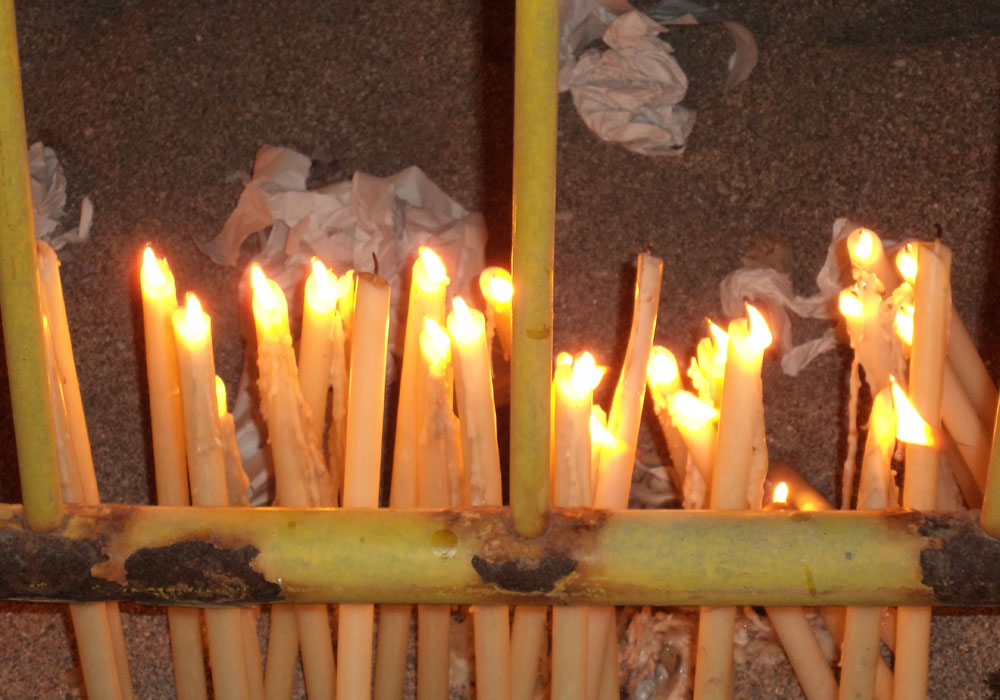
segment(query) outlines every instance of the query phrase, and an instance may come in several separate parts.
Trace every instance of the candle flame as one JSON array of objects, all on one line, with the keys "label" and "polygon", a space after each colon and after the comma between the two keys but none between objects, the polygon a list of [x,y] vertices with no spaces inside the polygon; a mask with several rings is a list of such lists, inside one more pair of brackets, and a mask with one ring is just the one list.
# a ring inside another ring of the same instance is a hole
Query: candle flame
[{"label": "candle flame", "polygon": [[596,366],[593,356],[588,352],[585,351],[578,356],[574,362],[570,382],[576,392],[580,395],[588,394],[594,390],[600,382],[608,368],[604,367]]},{"label": "candle flame", "polygon": [[772,496],[772,503],[781,504],[787,503],[787,500],[789,492],[789,488],[786,482],[782,481],[776,485]]},{"label": "candle flame", "polygon": [[186,297],[185,306],[180,322],[176,323],[176,327],[186,342],[193,345],[201,342],[210,334],[210,317],[204,313],[198,298],[192,293],[188,293]]},{"label": "candle flame", "polygon": [[679,427],[692,431],[699,430],[712,421],[717,419],[719,415],[718,411],[712,406],[686,390],[675,392],[669,399],[667,406],[672,422]]},{"label": "candle flame", "polygon": [[218,415],[221,418],[227,415],[227,394],[225,385],[222,379],[216,374],[215,382]]},{"label": "candle flame", "polygon": [[894,319],[894,325],[898,335],[907,345],[912,345],[914,306],[911,304],[903,304],[898,309]]},{"label": "candle flame", "polygon": [[254,264],[251,269],[251,282],[255,304],[259,305],[262,310],[272,311],[278,308],[278,303],[268,280],[259,265]]},{"label": "candle flame", "polygon": [[425,291],[434,292],[448,284],[449,280],[446,269],[440,257],[430,247],[420,247],[418,255],[418,262],[423,266],[425,274],[417,277],[418,283]]},{"label": "candle flame", "polygon": [[846,318],[861,318],[864,314],[864,307],[862,302],[858,296],[855,288],[851,287],[842,291],[839,296],[839,310]]},{"label": "candle flame", "polygon": [[157,259],[151,247],[147,245],[144,250],[140,276],[142,289],[147,295],[158,298],[175,297],[173,279],[165,259]]},{"label": "candle flame", "polygon": [[769,347],[772,341],[772,335],[762,314],[752,305],[748,303],[746,307],[749,320],[749,339],[753,345],[757,350],[762,351]]},{"label": "candle flame", "polygon": [[863,262],[867,262],[869,257],[874,253],[874,240],[875,234],[867,229],[861,229],[854,244],[853,251],[854,257]]},{"label": "candle flame", "polygon": [[570,353],[566,352],[559,352],[555,359],[555,365],[557,369],[562,366],[572,366],[574,361],[573,362],[573,357]]},{"label": "candle flame", "polygon": [[725,363],[729,340],[729,334],[722,328],[709,319],[707,319],[708,323],[709,334],[712,340],[714,351],[712,360],[718,365],[724,365]]},{"label": "candle flame", "polygon": [[337,293],[338,300],[348,299],[350,294],[353,292],[354,282],[354,270],[350,269],[337,279],[338,295]]},{"label": "candle flame", "polygon": [[312,270],[305,289],[306,301],[312,309],[322,314],[330,313],[336,305],[340,290],[336,276],[331,274],[327,267],[318,258],[312,258]]},{"label": "candle flame", "polygon": [[504,305],[510,303],[512,299],[513,289],[510,273],[502,268],[498,267],[487,267],[480,276],[480,288],[485,299],[492,304]]},{"label": "candle flame", "polygon": [[447,319],[447,327],[453,339],[461,345],[469,346],[479,342],[481,337],[485,335],[485,320],[482,313],[469,307],[461,297],[457,296],[452,299],[452,310]]},{"label": "candle flame", "polygon": [[436,365],[446,362],[450,359],[450,339],[447,333],[437,322],[430,318],[424,318],[424,327],[421,332],[419,340],[421,349],[431,364]]},{"label": "candle flame", "polygon": [[905,281],[910,284],[914,284],[917,272],[917,259],[915,247],[913,243],[906,243],[899,251],[896,256],[896,266],[900,274]]},{"label": "candle flame", "polygon": [[[592,443],[603,450],[608,450],[613,449],[620,445],[621,441],[612,434],[605,426],[598,416],[595,411],[592,411],[590,422],[590,433]],[[598,406],[593,408],[600,410]]]},{"label": "candle flame", "polygon": [[897,439],[901,441],[919,445],[925,445],[929,446],[934,444],[932,427],[920,416],[894,378],[890,376],[891,388],[897,416],[896,435]]},{"label": "candle flame", "polygon": [[679,368],[675,356],[666,348],[662,346],[653,346],[647,368],[647,380],[655,387],[661,387],[668,389],[674,387],[679,380]]}]

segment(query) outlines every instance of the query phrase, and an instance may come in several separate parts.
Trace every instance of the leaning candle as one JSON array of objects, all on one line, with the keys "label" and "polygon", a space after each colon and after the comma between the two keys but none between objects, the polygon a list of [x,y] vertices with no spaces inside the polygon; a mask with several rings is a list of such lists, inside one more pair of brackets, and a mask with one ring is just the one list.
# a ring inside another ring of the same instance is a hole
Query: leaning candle
[{"label": "leaning candle", "polygon": [[647,371],[647,384],[653,403],[655,413],[663,431],[673,467],[671,474],[677,488],[682,488],[688,459],[686,447],[678,429],[673,423],[668,408],[669,398],[681,388],[678,364],[673,354],[667,349],[661,346],[653,346]]},{"label": "leaning candle", "polygon": [[[188,506],[190,502],[176,353],[171,317],[177,306],[174,278],[166,260],[156,258],[151,248],[147,246],[144,251],[140,275],[142,298],[147,381],[152,429],[153,451],[157,501],[162,506]],[[175,687],[179,700],[208,698],[202,647],[201,614],[197,608],[171,607],[167,612]]]},{"label": "leaning candle", "polygon": [[[462,457],[469,506],[501,505],[502,497],[499,452],[496,429],[496,419],[489,356],[486,343],[484,314],[469,308],[461,297],[455,297],[446,323],[451,336],[458,408],[461,429]],[[510,697],[511,685],[508,606],[476,606],[474,610],[477,690],[480,700],[505,700]]]},{"label": "leaning candle", "polygon": [[860,228],[850,233],[847,238],[847,246],[855,277],[862,273],[869,273],[875,275],[881,283],[884,289],[891,289],[899,283],[899,277],[891,262],[887,258],[880,238],[872,230]]},{"label": "leaning candle", "polygon": [[[758,414],[762,409],[762,399],[760,373],[764,350],[771,344],[771,336],[766,324],[739,319],[730,323],[728,349],[716,452],[711,484],[710,507],[724,510],[741,510],[747,508],[747,486]],[[730,697],[732,693],[733,626],[735,621],[736,608],[701,608],[693,696],[698,700]]]},{"label": "leaning candle", "polygon": [[[225,464],[220,427],[217,418],[217,403],[210,317],[204,313],[198,300],[193,294],[188,294],[185,308],[173,312],[173,323],[177,353],[182,406],[192,503],[197,506],[226,506],[228,502],[225,474]],[[214,695],[218,698],[241,700],[249,696],[245,660],[241,611],[236,608],[209,608],[205,612]]]},{"label": "leaning candle", "polygon": [[[256,330],[261,412],[267,425],[275,472],[276,504],[286,507],[333,506],[333,497],[319,445],[319,435],[312,430],[310,417],[301,389],[290,336],[287,306],[283,292],[277,283],[267,279],[258,265],[251,268],[252,304]],[[299,635],[298,641],[307,691],[311,697],[333,698],[335,688],[335,669],[327,606],[320,604],[294,606]]]},{"label": "leaning candle", "polygon": [[[841,659],[840,700],[858,700],[874,697],[879,656],[879,644],[882,607],[853,606],[846,609]],[[873,400],[869,431],[862,463],[857,506],[857,510],[883,510],[893,504],[894,487],[891,461],[896,439],[895,413],[890,388],[885,388]]]},{"label": "leaning candle", "polygon": [[510,273],[502,268],[493,266],[484,269],[479,278],[480,289],[487,304],[487,322],[490,327],[495,330],[500,343],[504,358],[509,360],[510,356],[512,330],[511,325],[511,305],[513,294],[513,289]]},{"label": "leaning candle", "polygon": [[[378,504],[386,366],[390,296],[390,286],[386,281],[367,273],[361,273],[356,276],[354,320],[351,335],[351,365],[346,437],[343,506],[353,508],[375,508]],[[366,698],[371,693],[372,681],[373,604],[351,604],[339,606],[338,649],[340,672],[337,677],[337,698]]]},{"label": "leaning candle", "polygon": [[[939,429],[943,380],[951,305],[950,280],[951,251],[937,240],[934,244],[918,244],[917,249],[917,273],[914,297],[914,334],[911,354],[909,392],[915,408],[933,430]],[[897,698],[926,697],[931,613],[931,608],[899,607],[897,614],[897,639],[894,693]],[[933,446],[908,444],[906,448],[906,469],[903,492],[903,506],[920,510],[934,510],[936,503],[938,456]]]}]

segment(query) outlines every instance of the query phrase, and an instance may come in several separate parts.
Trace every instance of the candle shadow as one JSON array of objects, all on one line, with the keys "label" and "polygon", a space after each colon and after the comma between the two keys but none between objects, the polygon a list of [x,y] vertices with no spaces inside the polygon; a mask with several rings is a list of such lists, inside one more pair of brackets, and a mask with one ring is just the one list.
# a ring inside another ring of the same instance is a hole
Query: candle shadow
[{"label": "candle shadow", "polygon": [[512,156],[513,152],[514,36],[514,0],[498,0],[494,2],[483,0],[478,7],[479,17],[478,34],[475,38],[480,48],[480,60],[478,81],[479,105],[479,197],[478,208],[484,217],[489,234],[486,245],[486,263],[509,268],[511,250]]}]

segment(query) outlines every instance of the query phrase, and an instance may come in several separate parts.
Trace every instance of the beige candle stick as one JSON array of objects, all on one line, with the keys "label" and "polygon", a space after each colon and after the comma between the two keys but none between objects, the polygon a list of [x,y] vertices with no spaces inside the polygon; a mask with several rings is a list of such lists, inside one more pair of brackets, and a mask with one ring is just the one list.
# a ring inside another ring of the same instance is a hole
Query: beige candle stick
[{"label": "beige candle stick", "polygon": [[[951,251],[938,241],[917,246],[917,276],[915,281],[913,346],[911,351],[909,393],[915,409],[933,430],[939,430],[944,368],[951,308],[950,279]],[[931,614],[930,608],[900,607],[897,612],[897,641],[894,683],[895,696],[899,698],[926,697]],[[938,456],[934,446],[910,444],[906,448],[906,471],[903,490],[903,507],[932,511],[936,504]]]},{"label": "beige candle stick", "polygon": [[[853,606],[846,609],[841,657],[840,700],[861,700],[874,697],[880,657],[879,645],[882,608]],[[891,461],[895,443],[895,414],[890,388],[877,393],[873,402],[869,431],[862,463],[857,510],[880,510],[890,507],[894,487]]]},{"label": "beige candle stick", "polygon": [[[229,505],[237,507],[249,507],[249,480],[244,470],[237,443],[233,416],[227,411],[227,398],[225,385],[221,377],[216,376],[216,394],[218,415],[225,458],[226,478]],[[264,700],[264,672],[257,631],[259,608],[255,605],[241,611],[247,681],[250,700]]]},{"label": "beige candle stick", "polygon": [[[160,505],[185,506],[190,504],[176,353],[171,317],[177,306],[174,278],[166,260],[156,258],[151,248],[147,246],[144,251],[140,277],[143,311],[146,366],[151,418],[157,501]],[[200,700],[208,697],[202,646],[201,613],[197,608],[171,607],[167,611],[175,687],[179,700]]]},{"label": "beige candle stick", "polygon": [[480,275],[479,280],[480,288],[487,305],[487,322],[492,325],[500,342],[504,358],[509,361],[510,355],[512,334],[511,319],[511,312],[513,289],[510,272],[500,267],[486,267]]},{"label": "beige candle stick", "polygon": [[512,700],[534,700],[537,688],[539,661],[545,651],[546,643],[546,624],[549,608],[542,606],[516,606],[511,629],[511,667],[517,671],[512,673],[512,685],[511,696]]},{"label": "beige candle stick", "polygon": [[691,467],[686,471],[683,489],[685,509],[700,509],[706,506],[714,466],[717,435],[718,411],[688,391],[677,391],[670,397],[667,407],[673,425],[684,442]]},{"label": "beige candle stick", "polygon": [[[447,332],[434,320],[428,317],[423,319],[424,328],[419,336],[420,360],[418,371],[417,395],[423,398],[422,422],[418,436],[417,465],[417,505],[422,508],[441,508],[462,503],[452,501],[449,475],[459,458],[458,447],[450,438],[456,418],[452,406],[451,362],[450,339]],[[417,647],[417,700],[445,700],[449,693],[450,605],[419,605],[418,610]]]},{"label": "beige candle stick", "polygon": [[[456,392],[461,431],[462,458],[468,504],[472,506],[503,504],[495,409],[489,356],[486,341],[484,314],[468,307],[461,297],[455,297],[447,321],[447,327],[452,338],[452,354],[455,371]],[[474,606],[477,692],[478,700],[509,700],[511,692],[509,613],[507,606]]]},{"label": "beige candle stick", "polygon": [[[390,285],[383,280],[367,273],[357,274],[354,319],[351,334],[351,364],[347,419],[343,505],[350,508],[375,508],[378,504],[381,452],[390,295]],[[340,672],[337,679],[337,697],[342,698],[361,698],[370,696],[372,685],[373,606],[369,604],[352,604],[339,607],[338,646]]]},{"label": "beige candle stick", "polygon": [[[711,484],[710,507],[724,510],[741,510],[747,508],[747,482],[752,460],[757,408],[762,405],[760,373],[764,350],[770,345],[771,336],[765,324],[752,315],[749,322],[745,319],[733,321],[729,327],[729,339],[715,462]],[[733,629],[736,611],[734,607],[701,608],[695,672],[694,693],[696,700],[730,697],[732,693],[732,659]]]},{"label": "beige candle stick", "polygon": [[[966,326],[953,304],[949,321],[948,346],[948,355],[959,382],[974,406],[981,422],[985,425],[991,425],[994,420],[998,397],[997,388],[984,363]],[[897,254],[896,265],[902,277],[912,285],[915,281],[917,273],[917,243],[911,242],[903,246]]]},{"label": "beige candle stick", "polygon": [[[291,341],[286,301],[279,286],[267,278],[256,264],[251,271],[253,294],[253,310],[256,328],[261,412],[268,428],[268,436],[275,468],[276,504],[287,507],[303,507],[332,506],[334,497],[319,445],[319,435],[311,426],[311,417],[302,392]],[[327,605],[295,605],[294,610],[299,633],[298,639],[307,691],[312,698],[333,698],[335,693],[336,675]],[[324,378],[328,375],[321,368],[316,372]]]},{"label": "beige candle stick", "polygon": [[356,296],[356,276],[354,270],[347,270],[338,280],[339,291],[338,300],[338,308],[342,321],[346,344],[347,360],[349,365]]},{"label": "beige candle stick", "polygon": [[[556,372],[554,387],[554,464],[552,484],[552,503],[558,507],[588,506],[592,503],[590,422],[593,392],[603,376],[606,368],[596,367],[592,356],[585,352],[577,356],[570,372]],[[577,700],[586,696],[588,652],[588,608],[583,606],[553,607],[552,650],[552,699]]]},{"label": "beige candle stick", "polygon": [[264,681],[265,699],[270,700],[287,700],[292,697],[298,652],[298,637],[299,633],[294,606],[286,604],[272,604],[270,608],[270,621]]},{"label": "beige candle stick", "polygon": [[311,418],[309,425],[315,441],[319,443],[324,432],[327,401],[330,385],[330,369],[333,353],[333,323],[337,308],[338,285],[336,279],[320,260],[313,258],[311,271],[305,282],[302,324],[299,347],[298,364],[299,381],[303,397]]},{"label": "beige candle stick", "polygon": [[[185,308],[174,311],[173,322],[178,361],[180,388],[192,503],[197,506],[226,506],[228,502],[225,472],[225,460],[220,426],[217,417],[217,401],[211,335],[211,321],[194,295],[189,293]],[[243,629],[240,610],[236,608],[212,608],[205,611],[214,697],[236,700],[249,697],[243,640]]]},{"label": "beige candle stick", "polygon": [[[78,378],[74,359],[59,270],[59,261],[53,249],[46,242],[38,241],[38,261],[42,298],[42,309],[47,321],[53,353],[53,362],[60,385],[66,412],[68,433],[82,490],[79,494],[80,502],[98,504],[100,500]],[[102,605],[108,619],[116,666],[122,697],[128,700],[134,697],[126,647],[117,603],[107,603]]]},{"label": "beige candle stick", "polygon": [[339,308],[333,316],[331,327],[331,345],[332,349],[329,382],[332,390],[331,395],[330,423],[327,432],[327,459],[334,505],[341,501],[344,478],[344,464],[346,449],[346,434],[349,380],[348,359],[348,349],[342,315]]},{"label": "beige candle stick", "polygon": [[664,435],[673,468],[670,472],[675,489],[679,491],[683,489],[688,458],[688,453],[679,429],[675,426],[668,408],[669,399],[681,388],[678,364],[673,354],[667,349],[661,346],[654,346],[651,353],[647,374],[647,386],[652,399],[655,413]]},{"label": "beige candle stick", "polygon": [[[411,508],[417,506],[417,482],[418,436],[424,417],[423,410],[427,400],[418,393],[418,376],[421,370],[420,337],[425,317],[444,324],[446,288],[449,280],[443,262],[430,248],[422,247],[412,267],[404,343],[403,361],[401,366],[390,494],[390,508]],[[401,697],[405,678],[406,658],[412,611],[409,605],[384,605],[379,607],[379,631],[377,643],[375,669],[375,700],[387,700]]]}]

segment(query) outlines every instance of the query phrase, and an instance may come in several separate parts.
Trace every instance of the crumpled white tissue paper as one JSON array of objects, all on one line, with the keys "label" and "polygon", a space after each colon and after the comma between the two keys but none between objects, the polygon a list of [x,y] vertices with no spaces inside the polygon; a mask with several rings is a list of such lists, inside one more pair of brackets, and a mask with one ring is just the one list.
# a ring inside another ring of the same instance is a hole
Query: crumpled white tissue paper
[{"label": "crumpled white tissue paper", "polygon": [[[412,166],[384,179],[356,171],[352,179],[311,190],[306,185],[311,165],[309,157],[290,149],[264,145],[257,153],[251,181],[246,184],[237,205],[216,237],[199,247],[219,265],[235,265],[243,242],[254,233],[267,237],[254,260],[283,288],[294,318],[296,291],[307,273],[310,260],[314,255],[340,275],[348,269],[376,273],[391,284],[388,373],[393,374],[392,353],[402,354],[400,295],[405,269],[411,265],[420,246],[429,246],[444,260],[450,279],[449,294],[468,297],[484,265],[486,230],[482,214],[467,211],[433,183],[419,168]],[[256,505],[268,502],[269,455],[262,445],[262,428],[250,397],[250,378],[244,369],[233,410],[239,448],[251,485],[251,501]],[[248,294],[248,273],[241,282],[241,299]]]},{"label": "crumpled white tissue paper", "polygon": [[84,197],[81,203],[80,219],[77,227],[64,231],[60,231],[62,219],[65,215],[66,195],[66,181],[63,169],[54,150],[44,146],[40,141],[29,146],[28,157],[31,195],[34,214],[36,238],[46,241],[56,252],[70,243],[88,241],[93,218],[93,205],[89,197]]},{"label": "crumpled white tissue paper", "polygon": [[[852,282],[850,261],[843,240],[859,226],[845,218],[839,218],[833,223],[832,238],[825,261],[816,278],[818,293],[808,297],[795,295],[790,276],[774,269],[757,267],[739,269],[726,276],[720,284],[720,294],[723,313],[731,317],[743,316],[744,301],[749,300],[766,308],[769,325],[782,353],[781,366],[786,375],[794,376],[819,355],[835,347],[837,343],[834,327],[829,328],[820,336],[795,346],[792,345],[791,321],[788,310],[799,317],[838,320],[837,302],[840,292]],[[888,251],[893,242],[884,241]]]},{"label": "crumpled white tissue paper", "polygon": [[[559,91],[571,91],[575,106],[588,127],[604,140],[619,142],[634,152],[645,155],[677,155],[682,153],[694,122],[695,112],[680,105],[687,91],[687,77],[673,56],[671,46],[660,38],[670,24],[688,25],[719,22],[729,31],[737,46],[728,64],[727,87],[734,86],[748,77],[757,61],[757,48],[752,36],[744,26],[725,17],[721,13],[686,0],[663,0],[638,12],[625,0],[564,0],[560,9]],[[601,37],[608,49],[588,48]]]}]

